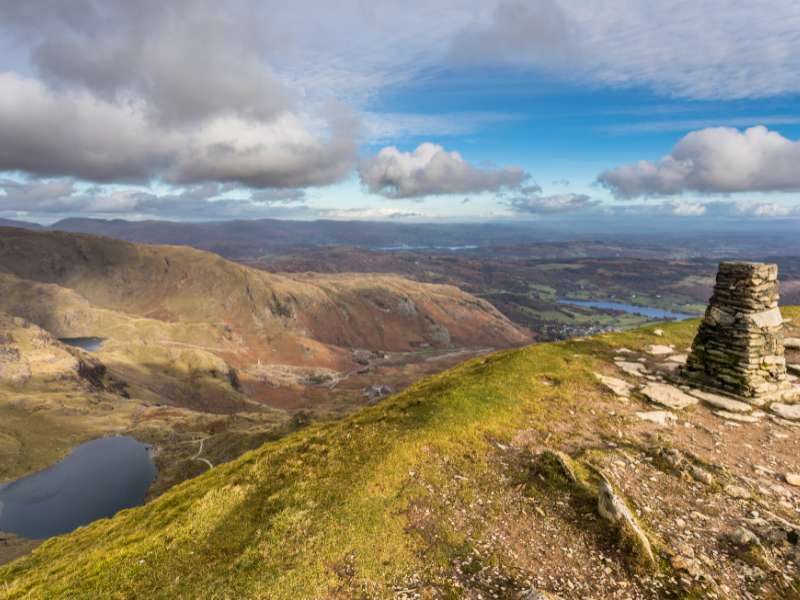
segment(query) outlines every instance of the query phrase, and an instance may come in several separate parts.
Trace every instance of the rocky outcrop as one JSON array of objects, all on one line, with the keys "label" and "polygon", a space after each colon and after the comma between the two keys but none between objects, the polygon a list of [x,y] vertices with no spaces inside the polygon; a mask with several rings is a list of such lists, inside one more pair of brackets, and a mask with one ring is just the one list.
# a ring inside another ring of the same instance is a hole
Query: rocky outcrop
[{"label": "rocky outcrop", "polygon": [[600,484],[598,488],[598,512],[602,518],[617,526],[621,538],[632,547],[634,555],[650,565],[655,565],[656,561],[648,538],[637,522],[627,505],[614,490],[609,482],[604,480]]},{"label": "rocky outcrop", "polygon": [[747,262],[724,262],[720,264],[712,298],[694,341],[683,373],[690,378],[705,386],[751,399],[755,399],[778,393],[787,388],[781,312],[778,307],[778,265]]}]

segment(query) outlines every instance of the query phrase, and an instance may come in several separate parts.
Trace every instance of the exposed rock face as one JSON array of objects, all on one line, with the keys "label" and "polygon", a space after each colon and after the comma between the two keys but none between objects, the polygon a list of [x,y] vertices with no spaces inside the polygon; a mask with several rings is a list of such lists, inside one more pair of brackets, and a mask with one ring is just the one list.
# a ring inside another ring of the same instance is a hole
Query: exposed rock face
[{"label": "exposed rock face", "polygon": [[778,270],[775,264],[744,262],[722,262],[719,267],[715,288],[703,321],[695,338],[684,372],[688,376],[707,386],[750,399],[755,399],[779,392],[787,387],[781,314],[778,307]]}]

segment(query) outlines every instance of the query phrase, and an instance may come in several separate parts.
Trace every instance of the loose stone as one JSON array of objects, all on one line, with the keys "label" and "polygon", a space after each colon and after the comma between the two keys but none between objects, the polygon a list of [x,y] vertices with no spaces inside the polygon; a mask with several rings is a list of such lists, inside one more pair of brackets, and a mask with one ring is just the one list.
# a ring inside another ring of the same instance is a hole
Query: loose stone
[{"label": "loose stone", "polygon": [[621,379],[601,374],[602,373],[594,373],[595,377],[606,387],[619,397],[628,398],[633,388],[633,385]]},{"label": "loose stone", "polygon": [[719,395],[699,390],[691,390],[689,393],[703,401],[706,404],[718,409],[733,413],[747,413],[751,412],[753,408],[750,404]]},{"label": "loose stone", "polygon": [[772,403],[769,408],[775,414],[784,419],[792,421],[800,421],[800,404],[795,404],[793,405],[781,403]]},{"label": "loose stone", "polygon": [[730,496],[737,499],[749,499],[751,496],[750,492],[745,488],[741,486],[730,484],[724,488],[725,492]]},{"label": "loose stone", "polygon": [[743,527],[738,527],[727,535],[728,539],[737,546],[744,547],[750,546],[758,543],[758,537],[751,531]]},{"label": "loose stone", "polygon": [[794,487],[800,487],[800,474],[788,473],[785,475],[785,479],[788,484]]},{"label": "loose stone", "polygon": [[691,466],[691,474],[694,479],[698,481],[707,485],[711,485],[714,483],[714,479],[712,475],[706,470],[700,467],[696,466]]},{"label": "loose stone", "polygon": [[734,413],[722,410],[717,410],[719,411],[714,411],[714,414],[719,417],[727,420],[732,421],[743,423],[758,423],[760,419],[758,417],[751,415],[747,415],[736,413]]},{"label": "loose stone", "polygon": [[617,367],[627,374],[632,376],[639,377],[643,376],[647,371],[646,365],[636,362],[620,361],[616,363]]},{"label": "loose stone", "polygon": [[681,365],[685,365],[688,358],[688,354],[676,354],[668,357],[667,361]]},{"label": "loose stone", "polygon": [[645,412],[637,412],[636,415],[640,420],[651,422],[663,427],[669,427],[677,421],[677,417],[673,413],[666,411],[647,411]]},{"label": "loose stone", "polygon": [[654,344],[646,347],[647,352],[652,355],[663,355],[672,354],[675,350],[674,346],[670,345],[662,345]]},{"label": "loose stone", "polygon": [[673,386],[662,383],[650,383],[642,389],[642,393],[651,401],[662,406],[676,410],[681,410],[698,403],[698,399],[691,396]]}]

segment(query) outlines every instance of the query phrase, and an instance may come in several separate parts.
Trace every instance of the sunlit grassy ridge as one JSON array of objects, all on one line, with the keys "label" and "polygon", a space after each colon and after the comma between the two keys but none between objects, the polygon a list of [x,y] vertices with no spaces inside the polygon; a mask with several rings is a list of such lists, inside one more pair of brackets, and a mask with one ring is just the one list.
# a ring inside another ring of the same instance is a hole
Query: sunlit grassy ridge
[{"label": "sunlit grassy ridge", "polygon": [[[359,590],[381,598],[416,572],[435,582],[439,572],[464,550],[465,535],[447,523],[447,498],[434,491],[453,479],[453,472],[472,483],[458,494],[477,494],[507,483],[490,460],[493,449],[526,429],[546,430],[555,419],[569,420],[568,411],[588,411],[601,391],[590,374],[598,359],[609,360],[615,347],[640,348],[654,338],[640,331],[556,344],[544,344],[473,360],[443,374],[422,381],[405,392],[344,420],[310,427],[277,442],[273,442],[176,487],[149,504],[45,543],[31,555],[0,569],[0,598],[69,598],[293,598],[352,597]],[[688,322],[665,325],[664,343],[688,346],[697,323]],[[435,530],[431,536],[410,525],[411,515],[422,506],[432,513]],[[442,594],[459,595],[441,582]]]}]

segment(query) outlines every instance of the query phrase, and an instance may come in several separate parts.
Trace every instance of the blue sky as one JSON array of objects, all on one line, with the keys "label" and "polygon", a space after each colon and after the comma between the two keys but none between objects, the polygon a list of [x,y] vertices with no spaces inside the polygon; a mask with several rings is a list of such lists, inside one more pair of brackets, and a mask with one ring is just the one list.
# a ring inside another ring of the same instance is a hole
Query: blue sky
[{"label": "blue sky", "polygon": [[640,0],[572,2],[566,0],[402,2],[278,3],[241,0],[222,5],[201,0],[130,3],[81,0],[55,10],[43,0],[0,5],[0,206],[0,216],[48,222],[68,216],[183,219],[302,218],[436,220],[703,219],[708,221],[784,219],[800,217],[800,111],[800,7],[794,2],[774,0],[760,6],[717,0],[656,4]]}]

